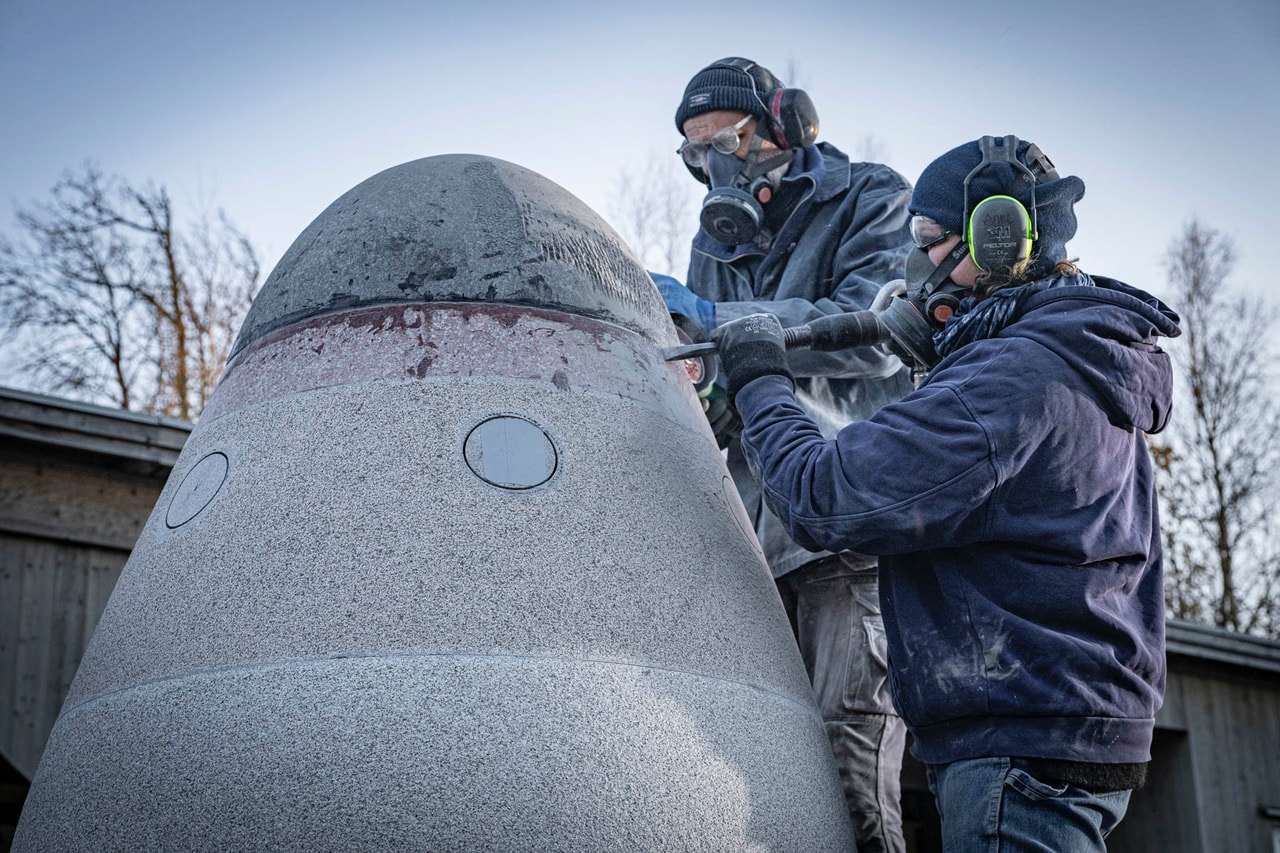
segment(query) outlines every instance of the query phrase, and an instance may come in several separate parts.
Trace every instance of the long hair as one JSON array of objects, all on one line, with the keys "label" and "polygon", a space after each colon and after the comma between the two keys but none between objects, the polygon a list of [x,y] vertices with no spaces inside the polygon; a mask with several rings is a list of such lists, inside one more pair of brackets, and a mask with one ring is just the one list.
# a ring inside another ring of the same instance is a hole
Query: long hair
[{"label": "long hair", "polygon": [[[974,294],[979,300],[987,298],[999,290],[1024,284],[1030,280],[1029,271],[1037,259],[1034,254],[1009,267],[980,272],[976,279]],[[1077,263],[1079,258],[1058,262],[1053,269],[1055,273],[1066,275],[1075,275],[1078,271]]]}]

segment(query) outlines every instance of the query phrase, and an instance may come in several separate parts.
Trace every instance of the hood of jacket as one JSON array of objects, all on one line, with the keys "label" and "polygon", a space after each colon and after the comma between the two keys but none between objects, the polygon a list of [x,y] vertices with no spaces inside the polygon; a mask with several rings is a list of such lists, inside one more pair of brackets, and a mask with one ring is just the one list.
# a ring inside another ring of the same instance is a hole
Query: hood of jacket
[{"label": "hood of jacket", "polygon": [[1036,341],[1059,356],[1088,381],[1107,408],[1112,423],[1156,434],[1167,425],[1172,403],[1172,366],[1168,354],[1159,346],[1159,337],[1176,337],[1181,333],[1178,315],[1158,298],[1114,279],[1092,275],[1093,286],[1057,286],[1034,294],[1022,307],[1017,320],[1000,332],[999,337],[1016,336]]}]

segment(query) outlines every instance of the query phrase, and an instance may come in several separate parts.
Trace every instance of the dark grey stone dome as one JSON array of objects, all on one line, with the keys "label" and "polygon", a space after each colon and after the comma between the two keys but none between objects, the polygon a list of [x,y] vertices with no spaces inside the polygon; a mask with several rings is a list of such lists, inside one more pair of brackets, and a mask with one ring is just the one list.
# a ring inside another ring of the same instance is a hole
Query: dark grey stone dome
[{"label": "dark grey stone dome", "polygon": [[232,355],[273,330],[316,315],[373,304],[439,302],[490,302],[526,305],[577,314],[615,323],[659,343],[668,341],[669,323],[666,310],[644,268],[614,231],[588,207],[557,184],[525,168],[497,159],[475,155],[453,154],[425,158],[390,168],[365,180],[332,203],[298,237],[269,276],[240,330]]}]

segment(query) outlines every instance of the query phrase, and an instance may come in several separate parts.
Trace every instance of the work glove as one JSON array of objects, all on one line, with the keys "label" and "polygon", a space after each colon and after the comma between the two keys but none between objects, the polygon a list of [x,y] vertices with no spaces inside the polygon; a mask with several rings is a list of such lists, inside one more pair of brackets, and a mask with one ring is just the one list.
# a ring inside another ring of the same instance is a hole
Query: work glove
[{"label": "work glove", "polygon": [[650,272],[650,276],[661,293],[669,313],[684,316],[694,324],[702,334],[704,338],[709,337],[716,325],[715,304],[699,297],[677,280],[669,276]]},{"label": "work glove", "polygon": [[715,383],[703,400],[704,410],[719,448],[723,449],[729,446],[733,439],[740,434],[743,426],[741,419],[730,404],[728,396],[723,386]]},{"label": "work glove", "polygon": [[712,333],[712,340],[717,343],[721,367],[726,379],[728,396],[731,404],[739,391],[752,380],[767,375],[784,375],[794,384],[794,379],[785,363],[785,346],[782,326],[775,316],[763,313],[750,315],[719,326]]}]

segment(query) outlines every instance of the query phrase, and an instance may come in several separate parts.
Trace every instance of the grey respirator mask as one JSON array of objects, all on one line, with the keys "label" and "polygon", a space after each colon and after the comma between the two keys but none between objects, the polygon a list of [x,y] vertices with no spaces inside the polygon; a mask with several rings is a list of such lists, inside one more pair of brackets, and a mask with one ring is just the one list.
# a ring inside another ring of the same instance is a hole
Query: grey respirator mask
[{"label": "grey respirator mask", "polygon": [[764,220],[763,206],[777,189],[786,170],[794,158],[794,151],[762,150],[762,138],[758,134],[753,137],[749,153],[744,161],[731,154],[723,154],[713,149],[706,152],[707,168],[711,190],[703,200],[700,216],[701,227],[710,236],[722,244],[733,245],[751,242],[757,237]]},{"label": "grey respirator mask", "polygon": [[872,310],[877,312],[880,321],[889,334],[888,348],[905,363],[919,373],[926,372],[940,361],[933,340],[934,335],[958,309],[961,298],[972,292],[950,280],[950,273],[970,253],[967,244],[961,240],[940,264],[934,265],[925,248],[914,248],[908,253],[904,280],[886,285],[881,291]]},{"label": "grey respirator mask", "polygon": [[[813,144],[818,134],[818,120],[812,100],[803,90],[785,88],[770,72],[749,60],[731,57],[712,64],[708,69],[724,68],[741,73],[749,80],[753,107],[747,110],[751,114],[732,128],[723,128],[711,141],[698,143],[685,141],[678,150],[689,172],[711,190],[703,201],[700,219],[702,229],[715,240],[726,245],[746,243],[755,239],[764,221],[763,204],[769,201],[798,150]],[[737,131],[751,116],[758,119],[747,157],[741,160],[735,156],[738,145]],[[762,144],[767,140],[777,148],[763,149]]]}]

